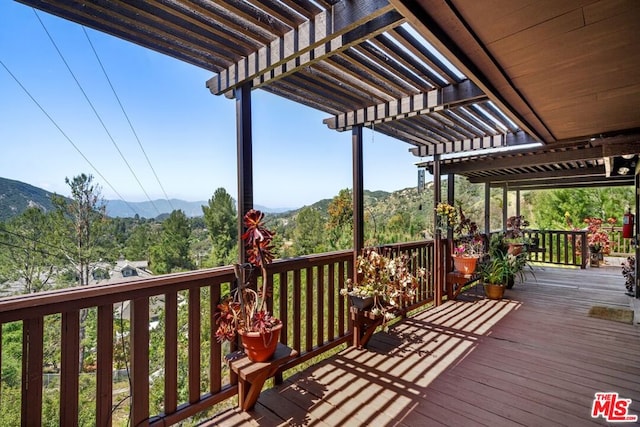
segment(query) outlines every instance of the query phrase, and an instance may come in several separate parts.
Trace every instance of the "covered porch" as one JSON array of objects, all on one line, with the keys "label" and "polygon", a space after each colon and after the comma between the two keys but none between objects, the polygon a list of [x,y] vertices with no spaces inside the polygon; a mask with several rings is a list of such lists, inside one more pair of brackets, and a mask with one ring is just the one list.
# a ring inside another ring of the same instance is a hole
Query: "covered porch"
[{"label": "covered porch", "polygon": [[482,298],[482,290],[471,289],[460,298],[403,320],[385,332],[375,334],[366,351],[349,347],[338,354],[286,379],[283,384],[262,393],[253,411],[228,410],[202,425],[209,426],[252,425],[256,426],[301,425],[335,426],[340,425],[412,426],[421,425],[467,426],[472,425],[607,425],[603,417],[591,418],[591,411],[595,393],[615,390],[623,397],[632,399],[629,415],[640,415],[640,360],[640,330],[628,323],[590,317],[589,312],[594,306],[628,310],[630,298],[622,293],[619,268],[609,267],[593,270],[553,267],[535,267],[535,276],[507,292],[505,300],[497,301]]},{"label": "covered porch", "polygon": [[[299,354],[284,369],[293,368],[352,340],[347,301],[337,292],[353,274],[353,260],[363,245],[363,130],[365,126],[409,144],[418,157],[433,157],[437,169],[448,164],[440,155],[493,148],[513,148],[524,143],[544,143],[545,161],[556,165],[559,155],[578,171],[586,152],[595,163],[598,179],[611,178],[603,163],[629,155],[637,162],[640,121],[637,111],[639,53],[634,43],[639,11],[635,2],[583,1],[570,7],[552,2],[541,8],[530,2],[505,0],[484,11],[476,1],[243,1],[83,2],[20,0],[26,4],[126,39],[212,71],[209,91],[235,99],[238,135],[238,211],[242,214],[253,206],[251,92],[258,87],[328,113],[327,127],[352,133],[354,238],[352,250],[274,262],[269,272],[282,286],[271,303],[288,328],[281,339]],[[590,417],[594,393],[613,391],[632,401],[631,413],[639,414],[640,333],[635,326],[587,317],[592,305],[628,306],[619,272],[549,268],[535,272],[537,280],[515,287],[502,302],[485,300],[472,289],[465,300],[443,301],[443,253],[440,240],[397,245],[398,250],[415,252],[431,274],[421,285],[416,309],[431,303],[437,307],[407,317],[386,333],[375,334],[368,351],[351,347],[262,393],[253,412],[229,410],[209,421],[207,425],[471,425],[532,425],[605,423]],[[129,393],[131,425],[171,425],[237,396],[238,386],[223,358],[230,349],[217,344],[212,336],[213,308],[234,277],[230,266],[158,277],[131,285],[79,288],[0,301],[0,323],[21,323],[23,343],[21,411],[23,425],[42,425],[44,321],[47,316],[57,317],[61,358],[59,423],[78,425],[79,393],[78,340],[80,310],[95,310],[98,325],[94,404],[96,425],[112,425],[120,397],[113,386],[115,304],[132,301]],[[164,300],[163,369],[150,371],[150,300]],[[161,403],[149,399],[156,372],[163,372]],[[541,176],[539,152],[531,151],[532,164],[524,167]],[[638,166],[624,177],[639,189]],[[573,52],[590,41],[590,53],[574,57]],[[178,311],[186,305],[188,322],[179,322]],[[186,335],[187,358],[177,343]],[[525,150],[518,150],[510,161],[521,161]],[[186,393],[177,389],[187,375]],[[470,159],[487,170],[485,159]],[[494,168],[512,173],[503,163]],[[608,65],[619,70],[612,77]],[[551,76],[548,64],[556,64]]]}]

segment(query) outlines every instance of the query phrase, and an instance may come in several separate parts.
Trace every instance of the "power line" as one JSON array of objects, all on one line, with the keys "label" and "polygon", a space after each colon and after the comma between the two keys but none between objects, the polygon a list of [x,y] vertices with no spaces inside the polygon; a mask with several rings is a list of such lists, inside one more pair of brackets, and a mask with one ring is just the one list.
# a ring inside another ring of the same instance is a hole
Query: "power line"
[{"label": "power line", "polygon": [[26,251],[32,251],[32,250],[40,253],[43,255],[47,256],[54,257],[55,255],[40,248],[30,248],[13,244],[8,242],[0,241],[0,245],[9,247]]},{"label": "power line", "polygon": [[3,67],[25,93],[58,130],[80,155],[113,191],[132,211],[137,213],[135,209],[127,202],[97,168],[84,154],[79,148],[48,113],[42,106],[31,94],[26,88],[0,59],[0,63]]},{"label": "power line", "polygon": [[139,146],[149,166],[153,173],[155,178],[172,210],[175,210],[150,160],[142,144],[138,135],[133,126],[131,121],[122,104],[110,79],[88,34],[84,26],[82,28],[88,42],[92,49],[110,87],[120,107]]},{"label": "power line", "polygon": [[124,162],[147,198],[159,214],[161,213],[155,204],[151,199],[144,187],[121,151],[107,127],[91,101],[77,78],[70,67],[42,20],[40,19],[39,15],[34,8],[33,11],[55,49],[83,95],[109,138]]},{"label": "power line", "polygon": [[45,246],[48,246],[57,250],[59,250],[66,254],[67,250],[61,247],[47,242],[43,242],[34,238],[28,236],[23,234],[10,231],[4,228],[1,228],[0,231],[1,232],[15,236],[25,240],[31,241],[38,244]]}]

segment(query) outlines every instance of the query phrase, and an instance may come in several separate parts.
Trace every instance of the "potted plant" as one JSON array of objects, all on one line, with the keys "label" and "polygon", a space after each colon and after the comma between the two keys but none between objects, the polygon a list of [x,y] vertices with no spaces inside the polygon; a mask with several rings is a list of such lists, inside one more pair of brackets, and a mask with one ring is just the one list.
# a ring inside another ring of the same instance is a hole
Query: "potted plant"
[{"label": "potted plant", "polygon": [[452,256],[454,264],[454,269],[464,274],[472,274],[476,269],[478,260],[483,254],[484,250],[483,237],[479,234],[477,224],[469,219],[464,213],[460,207],[457,216],[459,220],[454,229],[454,232],[457,236]]},{"label": "potted plant", "polygon": [[[273,250],[272,241],[274,233],[266,228],[263,223],[264,215],[261,211],[252,209],[245,214],[244,219],[245,233],[241,236],[246,249],[247,263],[233,265],[236,278],[235,288],[231,294],[225,297],[217,307],[216,320],[217,325],[216,336],[219,342],[233,340],[239,335],[246,353],[250,360],[257,362],[267,361],[272,356],[276,349],[282,326],[282,322],[270,314],[266,309],[266,300],[269,290],[268,277],[266,267],[273,259]],[[257,291],[251,288],[252,276],[256,269],[260,271],[263,282]]]},{"label": "potted plant", "polygon": [[635,257],[629,256],[626,261],[622,263],[622,274],[625,280],[626,295],[631,296],[635,296],[635,280],[636,282],[635,263],[636,265]]},{"label": "potted plant", "polygon": [[515,283],[515,279],[518,278],[523,282],[525,278],[525,270],[528,269],[535,279],[535,275],[533,269],[529,262],[529,255],[525,245],[523,249],[515,253],[510,249],[512,244],[506,237],[506,233],[493,233],[489,242],[489,247],[488,254],[490,259],[499,258],[508,258],[510,262],[507,271],[506,283],[505,285],[507,289],[511,289]]},{"label": "potted plant", "polygon": [[458,221],[458,213],[455,207],[447,203],[441,202],[436,205],[435,209],[437,220],[436,229],[438,229],[442,232],[446,232],[450,229],[453,229]]},{"label": "potted plant", "polygon": [[[601,262],[604,260],[604,255],[609,254],[610,252],[610,239],[607,231],[602,228],[603,220],[599,218],[589,217],[584,219],[584,221],[587,225],[587,229],[588,233],[587,237],[588,245],[590,252],[590,267],[599,267]],[[606,221],[613,226],[616,222],[616,218],[610,218]]]},{"label": "potted plant", "polygon": [[516,275],[524,274],[519,256],[507,253],[499,253],[493,256],[487,261],[481,264],[479,269],[480,279],[483,284],[486,296],[491,299],[502,299],[503,297],[505,288],[508,288],[509,281],[514,279]]},{"label": "potted plant", "polygon": [[418,278],[426,275],[425,271],[422,267],[414,274],[411,269],[409,255],[401,254],[394,257],[381,253],[375,249],[366,249],[356,260],[357,281],[348,279],[346,288],[340,291],[341,295],[348,296],[352,305],[360,310],[368,309],[375,315],[382,315],[386,321],[395,318],[397,309],[401,308],[403,304],[413,302],[419,283]]},{"label": "potted plant", "polygon": [[507,218],[505,238],[509,246],[508,252],[515,255],[517,255],[522,252],[525,243],[524,240],[524,228],[529,226],[529,222],[525,219],[523,215],[516,215]]}]

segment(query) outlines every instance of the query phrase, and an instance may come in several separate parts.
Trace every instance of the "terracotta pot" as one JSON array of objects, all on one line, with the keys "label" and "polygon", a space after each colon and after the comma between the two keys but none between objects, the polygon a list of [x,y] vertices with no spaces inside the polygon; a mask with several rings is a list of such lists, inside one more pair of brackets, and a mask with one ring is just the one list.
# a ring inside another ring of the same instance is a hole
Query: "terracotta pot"
[{"label": "terracotta pot", "polygon": [[245,352],[250,360],[254,362],[263,362],[269,360],[275,352],[278,343],[280,339],[280,334],[282,327],[282,323],[273,327],[271,331],[264,334],[257,332],[247,332],[239,331],[239,333]]},{"label": "terracotta pot", "polygon": [[484,285],[483,283],[485,294],[489,299],[499,300],[503,298],[505,287],[501,285],[498,285],[485,283]]},{"label": "terracotta pot", "polygon": [[475,271],[478,259],[478,256],[453,256],[454,268],[457,271],[464,274],[471,274]]},{"label": "terracotta pot", "polygon": [[520,243],[509,243],[508,252],[508,254],[517,255],[521,254],[523,249],[524,244]]}]

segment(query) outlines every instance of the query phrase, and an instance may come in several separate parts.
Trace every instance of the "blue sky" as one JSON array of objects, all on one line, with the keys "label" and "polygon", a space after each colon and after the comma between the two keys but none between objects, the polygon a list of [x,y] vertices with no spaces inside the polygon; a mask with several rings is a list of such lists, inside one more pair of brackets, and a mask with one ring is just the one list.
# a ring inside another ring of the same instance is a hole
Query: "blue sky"
[{"label": "blue sky", "polygon": [[[232,100],[210,94],[205,84],[213,73],[87,28],[88,40],[81,26],[58,18],[11,1],[1,1],[0,13],[0,176],[25,182],[64,195],[70,194],[64,179],[82,173],[93,174],[106,199],[122,198],[128,201],[142,201],[165,198],[162,186],[168,197],[191,201],[208,200],[217,188],[223,187],[235,198],[237,194],[235,106]],[[270,207],[298,207],[335,196],[340,189],[352,187],[350,133],[331,131],[322,122],[327,114],[258,90],[253,92],[254,178],[254,203]],[[408,152],[410,145],[364,129],[365,189],[391,191],[415,186],[417,181],[416,158]],[[158,183],[101,69],[91,44],[95,49],[118,96],[162,185]],[[48,31],[103,122],[103,127],[50,40]],[[69,138],[64,136],[17,83],[16,78]],[[138,183],[119,153],[119,149],[142,185]]]}]

